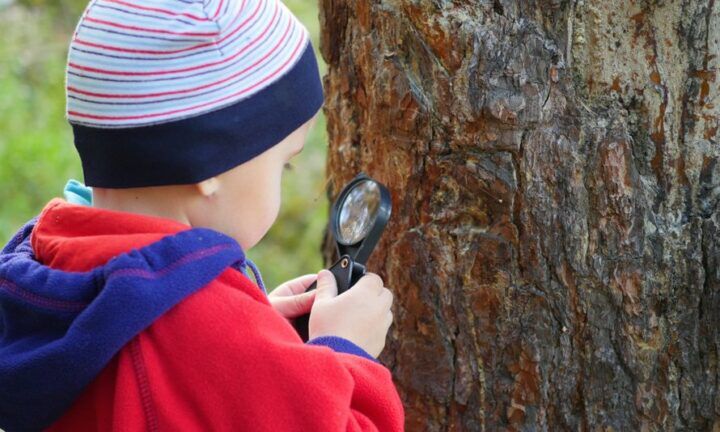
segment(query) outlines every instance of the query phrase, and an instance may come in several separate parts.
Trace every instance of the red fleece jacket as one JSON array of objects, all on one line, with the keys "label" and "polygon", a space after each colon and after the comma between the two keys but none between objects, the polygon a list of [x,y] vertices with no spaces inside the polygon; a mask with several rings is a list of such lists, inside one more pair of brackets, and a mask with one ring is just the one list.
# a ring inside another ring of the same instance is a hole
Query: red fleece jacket
[{"label": "red fleece jacket", "polygon": [[[274,310],[260,289],[237,270],[228,269],[219,278],[187,298],[159,318],[123,348],[86,389],[66,414],[48,430],[55,431],[192,431],[196,430],[303,431],[398,431],[403,429],[404,411],[389,371],[381,365],[360,356],[337,352],[327,347],[305,345],[289,323]],[[67,271],[87,271],[118,255],[191,227],[170,220],[75,205],[56,198],[45,207],[33,232],[32,245],[37,258],[50,267]]]}]

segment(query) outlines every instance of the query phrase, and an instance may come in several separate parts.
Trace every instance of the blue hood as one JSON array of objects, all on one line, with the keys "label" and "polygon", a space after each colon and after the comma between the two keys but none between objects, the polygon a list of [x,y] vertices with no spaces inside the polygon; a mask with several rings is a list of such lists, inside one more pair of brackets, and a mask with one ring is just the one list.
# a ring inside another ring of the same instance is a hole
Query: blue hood
[{"label": "blue hood", "polygon": [[20,230],[0,253],[0,428],[8,431],[41,429],[49,426],[69,409],[73,402],[125,344],[150,325],[156,319],[186,297],[209,283],[230,266],[245,271],[246,260],[242,250],[234,239],[212,230],[196,228],[168,236],[148,246],[117,256],[104,265],[85,273],[54,270],[36,261],[30,242],[34,219]]}]

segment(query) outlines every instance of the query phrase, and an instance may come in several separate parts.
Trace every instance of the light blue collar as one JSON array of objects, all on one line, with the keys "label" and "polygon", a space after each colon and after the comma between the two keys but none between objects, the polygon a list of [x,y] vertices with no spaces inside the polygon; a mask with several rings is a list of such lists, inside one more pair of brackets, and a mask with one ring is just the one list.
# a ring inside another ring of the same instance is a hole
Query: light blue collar
[{"label": "light blue collar", "polygon": [[92,189],[86,186],[82,183],[74,179],[70,179],[65,186],[64,193],[65,200],[70,203],[79,205],[92,206]]}]

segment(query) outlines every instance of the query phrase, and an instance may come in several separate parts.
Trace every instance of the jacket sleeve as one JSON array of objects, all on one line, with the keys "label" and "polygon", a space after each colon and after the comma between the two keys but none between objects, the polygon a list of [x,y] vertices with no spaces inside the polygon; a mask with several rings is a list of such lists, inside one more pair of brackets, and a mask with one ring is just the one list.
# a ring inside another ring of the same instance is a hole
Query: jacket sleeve
[{"label": "jacket sleeve", "polygon": [[161,430],[340,431],[403,431],[404,414],[401,402],[388,370],[352,342],[336,337],[319,338],[304,344],[289,323],[275,311],[261,292],[244,277],[225,275],[191,296],[157,320],[139,339],[142,359],[146,373],[144,388],[149,389],[152,408],[145,410],[146,415],[157,417],[147,424],[157,424]]}]

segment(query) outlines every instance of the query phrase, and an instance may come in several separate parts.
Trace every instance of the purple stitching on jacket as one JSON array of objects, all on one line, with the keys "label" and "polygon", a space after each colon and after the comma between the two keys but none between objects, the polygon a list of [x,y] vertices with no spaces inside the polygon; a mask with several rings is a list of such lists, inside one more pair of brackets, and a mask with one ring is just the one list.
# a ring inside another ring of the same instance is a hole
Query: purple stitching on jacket
[{"label": "purple stitching on jacket", "polygon": [[18,298],[25,300],[34,305],[45,308],[74,312],[82,310],[87,306],[87,302],[82,302],[62,300],[45,297],[36,294],[23,289],[7,279],[0,279],[0,288],[6,292],[13,295]]},{"label": "purple stitching on jacket", "polygon": [[135,337],[129,342],[129,346],[132,359],[132,365],[137,379],[144,413],[145,413],[147,431],[155,432],[159,430],[157,413],[151,390],[147,371],[142,352],[142,348],[139,341],[139,337]]},{"label": "purple stitching on jacket", "polygon": [[219,245],[194,252],[184,256],[178,260],[171,263],[162,269],[154,271],[140,268],[124,268],[118,269],[110,273],[106,279],[107,280],[114,277],[122,277],[129,276],[150,279],[154,279],[162,276],[181,266],[190,262],[196,261],[232,247],[229,243],[224,245]]},{"label": "purple stitching on jacket", "polygon": [[[16,297],[29,302],[35,306],[63,311],[74,312],[80,311],[86,307],[88,303],[74,301],[54,299],[38,295],[22,288],[7,279],[0,278],[0,289]],[[178,267],[193,261],[196,261],[232,247],[232,245],[225,244],[204,249],[188,254],[159,270],[155,271],[133,268],[123,268],[112,272],[107,279],[114,277],[130,276],[151,279],[157,278],[170,272]]]}]

